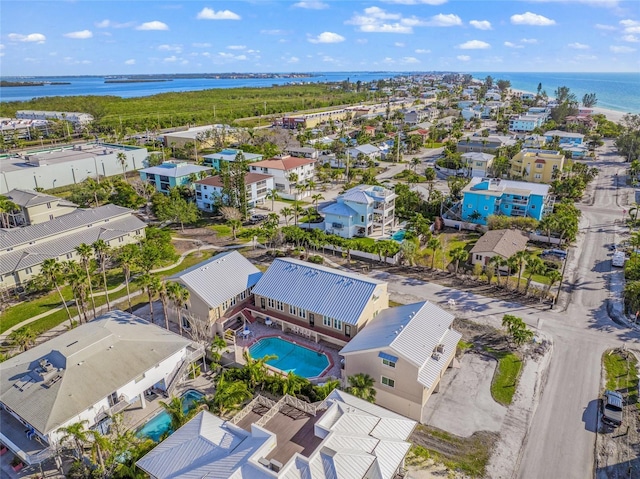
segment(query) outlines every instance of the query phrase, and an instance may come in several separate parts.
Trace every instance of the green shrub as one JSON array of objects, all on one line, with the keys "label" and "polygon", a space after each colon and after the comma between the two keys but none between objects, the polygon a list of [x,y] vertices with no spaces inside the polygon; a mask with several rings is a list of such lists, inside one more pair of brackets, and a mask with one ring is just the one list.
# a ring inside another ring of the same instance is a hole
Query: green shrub
[{"label": "green shrub", "polygon": [[324,259],[322,256],[318,255],[312,255],[308,257],[308,261],[317,264],[323,264],[324,260]]}]

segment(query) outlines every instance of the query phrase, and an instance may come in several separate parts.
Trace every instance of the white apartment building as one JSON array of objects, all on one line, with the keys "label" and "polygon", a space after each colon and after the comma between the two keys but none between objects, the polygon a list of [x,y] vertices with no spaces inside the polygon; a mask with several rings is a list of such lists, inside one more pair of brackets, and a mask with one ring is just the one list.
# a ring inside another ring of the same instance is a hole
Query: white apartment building
[{"label": "white apartment building", "polygon": [[[220,203],[226,204],[227,199],[223,197],[223,193],[224,185],[221,177],[217,175],[200,180],[195,182],[196,203],[199,209],[209,212],[214,211]],[[264,202],[268,192],[274,188],[274,180],[273,176],[250,172],[245,175],[246,194],[249,207],[253,207]]]},{"label": "white apartment building", "polygon": [[[314,178],[315,174],[315,165],[318,160],[311,158],[299,158],[286,155],[283,155],[250,164],[250,172],[273,176],[275,190],[285,199],[298,199],[309,195],[309,190],[296,192],[296,186],[301,185]],[[292,174],[296,174],[298,178],[294,181],[290,180]]]}]

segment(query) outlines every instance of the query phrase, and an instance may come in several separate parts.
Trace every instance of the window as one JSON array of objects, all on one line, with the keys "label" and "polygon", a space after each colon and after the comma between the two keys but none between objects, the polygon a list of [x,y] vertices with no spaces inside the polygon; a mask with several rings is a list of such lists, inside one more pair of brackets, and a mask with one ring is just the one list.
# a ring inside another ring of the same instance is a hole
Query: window
[{"label": "window", "polygon": [[389,359],[382,359],[382,364],[389,367],[394,368],[396,367],[396,362],[388,360]]},{"label": "window", "polygon": [[545,166],[543,164],[539,163],[536,164],[536,169],[541,169]]},{"label": "window", "polygon": [[292,315],[296,315],[297,313],[297,308],[295,306],[289,305],[289,313]]},{"label": "window", "polygon": [[241,292],[239,296],[240,296],[240,300],[242,300],[246,299],[246,291],[242,291],[244,292]]},{"label": "window", "polygon": [[331,328],[332,320],[331,318],[327,316],[323,316],[323,325]]},{"label": "window", "polygon": [[281,310],[279,311],[284,311],[284,305],[281,301],[277,301],[276,304],[276,309]]},{"label": "window", "polygon": [[73,255],[73,253],[67,253],[66,256],[67,259],[72,259]]},{"label": "window", "polygon": [[396,387],[395,386],[395,381],[392,379],[382,376],[381,378],[381,382],[382,384],[392,388]]},{"label": "window", "polygon": [[121,236],[122,237],[118,237],[118,242],[121,243],[123,242],[124,238]]},{"label": "window", "polygon": [[534,178],[536,179],[540,179],[542,178],[542,174],[536,173],[535,175],[534,173]]},{"label": "window", "polygon": [[25,269],[25,273],[27,274],[31,274],[32,273],[32,269],[33,268],[29,267]]},{"label": "window", "polygon": [[337,330],[342,330],[342,321],[341,321],[337,319],[333,319],[333,328]]},{"label": "window", "polygon": [[306,311],[304,309],[300,308],[298,310],[298,314],[301,318],[306,319]]},{"label": "window", "polygon": [[232,297],[234,298],[231,298],[230,302],[230,306],[234,306],[236,303],[236,297]]},{"label": "window", "polygon": [[531,206],[531,209],[535,209],[536,207],[535,203],[534,205],[533,203]]},{"label": "window", "polygon": [[488,206],[484,206],[484,210],[488,210]]},{"label": "window", "polygon": [[483,257],[481,254],[476,254],[475,257],[476,260],[481,261]]},{"label": "window", "polygon": [[361,215],[361,220],[360,220],[363,224],[364,222],[364,216]]},{"label": "window", "polygon": [[136,229],[136,235],[140,235],[141,231],[139,228],[137,231]]},{"label": "window", "polygon": [[47,202],[47,208],[50,209],[52,208],[50,207],[52,207],[50,202]]},{"label": "window", "polygon": [[54,215],[52,214],[50,214],[49,217],[50,220],[53,220],[54,219]]},{"label": "window", "polygon": [[275,308],[275,300],[271,298],[268,298],[268,307],[272,309]]}]

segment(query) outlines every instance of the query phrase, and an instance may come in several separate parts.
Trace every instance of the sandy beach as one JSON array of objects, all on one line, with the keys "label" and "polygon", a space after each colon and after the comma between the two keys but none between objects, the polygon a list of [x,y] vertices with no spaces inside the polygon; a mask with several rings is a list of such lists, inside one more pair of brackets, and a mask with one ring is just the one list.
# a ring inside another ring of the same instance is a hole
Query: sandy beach
[{"label": "sandy beach", "polygon": [[[618,123],[622,120],[623,116],[627,114],[627,113],[615,110],[607,109],[596,106],[592,107],[592,108],[596,114],[604,114],[608,120]],[[536,93],[522,90],[515,89],[511,89],[512,92],[519,93]]]}]

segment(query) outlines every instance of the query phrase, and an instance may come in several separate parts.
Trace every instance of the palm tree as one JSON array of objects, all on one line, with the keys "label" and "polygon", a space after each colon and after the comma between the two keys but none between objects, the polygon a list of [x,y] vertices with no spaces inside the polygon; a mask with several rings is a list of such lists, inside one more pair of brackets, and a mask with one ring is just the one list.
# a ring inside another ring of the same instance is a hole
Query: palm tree
[{"label": "palm tree", "polygon": [[548,269],[547,273],[546,271],[546,276],[549,282],[547,288],[546,292],[546,296],[548,297],[553,286],[562,279],[562,275],[558,270],[554,269]]},{"label": "palm tree", "polygon": [[459,246],[452,249],[450,252],[451,259],[455,261],[455,266],[454,275],[457,276],[458,272],[459,264],[461,261],[464,262],[468,259],[469,253],[464,246]]},{"label": "palm tree", "polygon": [[336,379],[326,381],[322,386],[316,386],[315,389],[317,399],[322,400],[326,398],[333,390],[340,387],[340,381]]},{"label": "palm tree", "polygon": [[294,185],[296,184],[299,179],[299,175],[297,173],[293,172],[287,176],[288,183],[289,181],[289,185],[290,195]]},{"label": "palm tree", "polygon": [[35,341],[37,337],[36,333],[28,326],[25,326],[20,328],[13,331],[9,336],[11,342],[19,347],[20,351],[25,351],[35,344]]},{"label": "palm tree", "polygon": [[89,440],[85,426],[88,422],[86,419],[78,422],[70,424],[69,426],[60,428],[59,431],[63,433],[60,442],[64,443],[68,441],[73,441],[75,451],[78,459],[82,459],[84,455],[84,446]]},{"label": "palm tree", "polygon": [[289,371],[285,377],[282,383],[282,387],[283,395],[290,395],[294,396],[300,391],[302,387],[308,380],[296,374],[292,371]]},{"label": "palm tree", "polygon": [[196,415],[199,411],[203,409],[204,404],[190,408],[186,407],[182,398],[178,397],[173,397],[169,403],[162,401],[158,402],[169,416],[171,421],[170,426],[170,431],[175,432],[176,431]]},{"label": "palm tree", "polygon": [[4,196],[0,196],[0,223],[2,227],[9,228],[11,227],[10,221],[9,214],[20,209],[18,205],[6,197]]},{"label": "palm tree", "polygon": [[280,210],[280,213],[283,217],[285,221],[286,226],[288,226],[288,222],[294,214],[293,209],[290,207],[285,207]]},{"label": "palm tree", "polygon": [[225,340],[220,336],[216,335],[213,340],[210,346],[210,351],[212,360],[211,367],[215,372],[220,365],[220,361],[222,357],[222,351],[227,348],[227,344]]},{"label": "palm tree", "polygon": [[180,335],[184,334],[183,333],[182,318],[181,310],[188,304],[190,297],[190,291],[183,285],[179,283],[170,283],[168,294],[169,298],[173,303],[176,310],[178,323]]},{"label": "palm tree", "polygon": [[218,379],[214,397],[207,401],[214,413],[224,417],[229,412],[235,409],[238,409],[241,404],[253,395],[244,381],[229,381],[226,377],[226,373],[222,373]]},{"label": "palm tree", "polygon": [[312,200],[315,205],[316,212],[317,210],[318,212],[318,203],[319,201],[324,199],[324,197],[322,194],[318,193],[311,196]]},{"label": "palm tree", "polygon": [[271,211],[274,211],[274,202],[280,198],[279,194],[278,194],[277,190],[273,189],[272,189],[267,192],[267,193],[265,197],[267,200],[271,200],[272,206]]},{"label": "palm tree", "polygon": [[117,160],[120,164],[123,170],[123,178],[126,183],[127,179],[126,174],[127,161],[127,157],[125,153],[123,152],[119,152],[116,156]]},{"label": "palm tree", "polygon": [[532,255],[527,258],[527,269],[528,273],[526,285],[524,293],[526,296],[532,280],[532,275],[541,275],[545,273],[547,268],[543,260],[536,255]]},{"label": "palm tree", "polygon": [[93,248],[85,243],[82,243],[76,247],[75,250],[80,257],[80,261],[85,270],[88,281],[89,290],[89,294],[92,304],[93,318],[96,319],[96,311],[95,298],[93,297],[93,293],[91,277],[90,268],[91,260],[94,254]]},{"label": "palm tree", "polygon": [[441,243],[439,238],[437,237],[431,237],[427,242],[427,248],[431,250],[432,251],[432,255],[431,268],[433,270],[435,266],[436,251],[441,247]]},{"label": "palm tree", "polygon": [[107,243],[103,240],[99,239],[92,244],[95,254],[99,264],[102,271],[107,309],[111,310],[108,292],[108,285],[106,275],[106,267],[111,253],[111,249]]},{"label": "palm tree", "polygon": [[153,301],[158,292],[161,288],[161,281],[157,276],[146,273],[140,277],[140,282],[143,289],[146,289],[148,295],[148,299],[150,308],[150,318],[152,323],[154,323]]},{"label": "palm tree", "polygon": [[530,256],[530,252],[526,250],[523,250],[518,252],[513,255],[517,261],[518,275],[516,290],[519,291],[520,287],[520,283],[524,265],[525,265]]},{"label": "palm tree", "polygon": [[71,327],[73,327],[72,317],[68,307],[60,289],[60,281],[63,273],[61,264],[57,262],[52,258],[46,260],[42,263],[41,272],[47,285],[53,285],[58,293],[69,319]]},{"label": "palm tree", "polygon": [[99,206],[98,195],[103,189],[102,185],[97,181],[90,177],[85,180],[84,184],[84,188],[86,188],[88,192],[92,194],[94,198],[96,208]]},{"label": "palm tree", "polygon": [[84,317],[85,324],[88,321],[86,306],[87,287],[88,279],[84,270],[74,261],[65,261],[62,265],[62,270],[64,275],[72,290],[79,315]]},{"label": "palm tree", "polygon": [[237,230],[242,226],[242,222],[241,220],[236,218],[228,219],[226,223],[232,230],[233,239],[236,240],[237,238]]},{"label": "palm tree", "polygon": [[158,291],[159,298],[162,304],[165,323],[165,328],[169,331],[169,320],[168,311],[169,291],[171,283],[161,282]]},{"label": "palm tree", "polygon": [[310,179],[308,181],[307,179],[306,187],[310,190],[308,191],[313,191],[316,187],[316,183],[314,180]]},{"label": "palm tree", "polygon": [[245,363],[243,370],[245,370],[249,378],[249,384],[253,389],[259,384],[264,382],[268,374],[268,370],[266,365],[267,361],[271,361],[279,358],[275,355],[266,355],[262,358],[256,359],[251,356],[248,350],[244,350],[243,356]]},{"label": "palm tree", "polygon": [[92,461],[95,462],[95,458],[98,457],[98,462],[100,466],[100,470],[105,471],[105,456],[109,451],[113,449],[114,443],[107,437],[103,435],[97,430],[89,430],[88,432],[91,438],[91,444]]},{"label": "palm tree", "polygon": [[130,279],[132,270],[135,265],[137,265],[140,255],[140,250],[138,246],[134,244],[128,244],[119,249],[116,255],[117,260],[123,270],[126,286],[129,311],[132,312],[130,289]]},{"label": "palm tree", "polygon": [[365,373],[358,373],[347,378],[349,385],[347,392],[361,399],[371,402],[375,402],[376,391],[374,387],[375,380],[369,375]]},{"label": "palm tree", "polygon": [[511,277],[511,272],[516,270],[519,266],[519,259],[514,255],[513,255],[507,259],[507,264],[508,270],[507,281],[506,285],[508,291],[509,288],[509,284]]},{"label": "palm tree", "polygon": [[414,172],[416,172],[417,168],[421,163],[421,159],[417,157],[416,157],[411,160],[411,165]]},{"label": "palm tree", "polygon": [[298,217],[302,214],[304,213],[304,209],[296,201],[293,206],[292,209],[294,217],[294,221],[296,226],[298,225]]},{"label": "palm tree", "polygon": [[502,267],[507,266],[507,259],[499,255],[495,255],[489,259],[489,264],[495,268],[496,274],[496,280],[497,286],[500,286],[500,276],[501,276],[500,272]]}]

